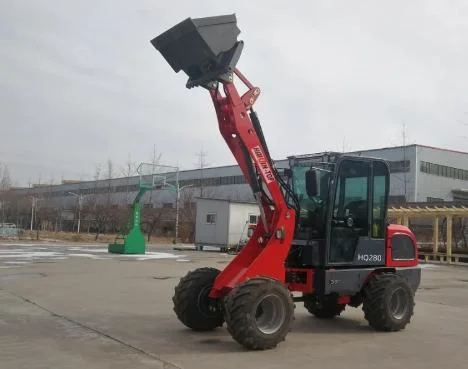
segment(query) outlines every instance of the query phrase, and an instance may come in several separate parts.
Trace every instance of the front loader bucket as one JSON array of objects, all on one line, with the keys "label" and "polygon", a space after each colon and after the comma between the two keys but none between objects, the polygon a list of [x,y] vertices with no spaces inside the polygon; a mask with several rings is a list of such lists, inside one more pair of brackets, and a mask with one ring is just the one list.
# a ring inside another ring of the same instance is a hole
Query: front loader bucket
[{"label": "front loader bucket", "polygon": [[240,32],[237,26],[235,14],[192,19],[188,18],[151,40],[152,45],[160,52],[176,73],[182,70],[190,77],[187,83],[188,88],[206,84],[212,81],[228,78],[228,74],[234,69],[240,56],[243,45],[243,41],[237,41],[237,37]]}]

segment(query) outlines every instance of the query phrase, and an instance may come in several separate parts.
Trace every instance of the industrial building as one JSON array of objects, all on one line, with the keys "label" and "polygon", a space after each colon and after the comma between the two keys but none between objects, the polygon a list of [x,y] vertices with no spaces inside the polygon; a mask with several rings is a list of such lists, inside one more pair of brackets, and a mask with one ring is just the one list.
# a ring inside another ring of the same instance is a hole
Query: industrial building
[{"label": "industrial building", "polygon": [[[348,154],[377,157],[387,160],[391,171],[390,188],[390,203],[457,201],[468,200],[468,153],[415,144],[410,145],[349,152]],[[26,199],[30,205],[34,198],[47,203],[49,207],[56,209],[60,221],[71,221],[76,217],[77,199],[81,197],[83,205],[87,202],[99,203],[104,201],[115,206],[131,204],[137,192],[139,176],[95,181],[65,183],[58,185],[50,185],[10,190],[8,196],[18,199]],[[194,203],[196,197],[213,198],[249,202],[254,200],[250,189],[237,165],[180,171],[179,179],[181,206]],[[145,208],[174,208],[177,196],[173,190],[155,189],[146,193],[141,202]],[[31,212],[31,204],[28,212],[20,211],[20,207],[16,205],[16,219],[14,210],[9,212],[10,216],[5,220],[23,226]],[[288,166],[288,158],[274,161],[279,171]]]},{"label": "industrial building", "polygon": [[382,158],[388,161],[391,169],[390,188],[391,200],[401,199],[407,202],[429,202],[452,201],[468,200],[468,152],[463,152],[415,144],[406,146],[385,148],[353,152],[352,154]]}]

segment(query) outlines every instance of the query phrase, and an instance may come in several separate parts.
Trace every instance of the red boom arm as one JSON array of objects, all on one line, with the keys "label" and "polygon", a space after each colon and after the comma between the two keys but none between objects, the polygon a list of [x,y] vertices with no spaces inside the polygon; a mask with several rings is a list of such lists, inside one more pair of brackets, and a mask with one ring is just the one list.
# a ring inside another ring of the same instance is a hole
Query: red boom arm
[{"label": "red boom arm", "polygon": [[209,89],[216,110],[220,131],[238,163],[247,181],[251,186],[260,207],[262,221],[257,226],[253,234],[244,248],[219,275],[211,291],[210,297],[217,298],[222,296],[237,284],[249,278],[263,275],[285,282],[285,270],[284,263],[294,236],[296,214],[294,209],[288,207],[267,150],[262,141],[258,128],[253,124],[248,112],[252,107],[259,95],[260,89],[252,86],[248,80],[235,68],[234,73],[249,89],[244,95],[240,96],[233,82],[222,82],[225,97],[223,97],[217,86]]}]

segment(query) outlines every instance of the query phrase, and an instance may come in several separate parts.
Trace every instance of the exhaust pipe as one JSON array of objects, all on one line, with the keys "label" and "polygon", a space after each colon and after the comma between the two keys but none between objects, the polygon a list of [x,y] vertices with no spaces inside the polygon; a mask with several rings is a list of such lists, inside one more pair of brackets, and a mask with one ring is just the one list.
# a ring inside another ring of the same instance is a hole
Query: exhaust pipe
[{"label": "exhaust pipe", "polygon": [[232,81],[232,73],[236,66],[243,48],[243,41],[236,40],[240,32],[237,26],[236,14],[192,19],[188,18],[151,40],[151,44],[158,50],[176,73],[182,70],[188,75],[187,88],[199,86],[208,87],[214,82],[221,81]]}]

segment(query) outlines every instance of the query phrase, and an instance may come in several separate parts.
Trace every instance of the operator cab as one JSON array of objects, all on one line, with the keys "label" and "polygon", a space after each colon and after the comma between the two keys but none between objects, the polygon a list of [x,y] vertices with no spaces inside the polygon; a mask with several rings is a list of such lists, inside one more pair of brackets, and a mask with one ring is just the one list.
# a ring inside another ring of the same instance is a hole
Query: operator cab
[{"label": "operator cab", "polygon": [[294,240],[287,261],[289,267],[305,267],[365,265],[385,265],[385,247],[387,203],[389,187],[389,168],[385,161],[380,159],[346,155],[339,153],[323,153],[310,156],[289,157],[290,166],[286,173],[287,180],[299,202],[300,208]]}]

